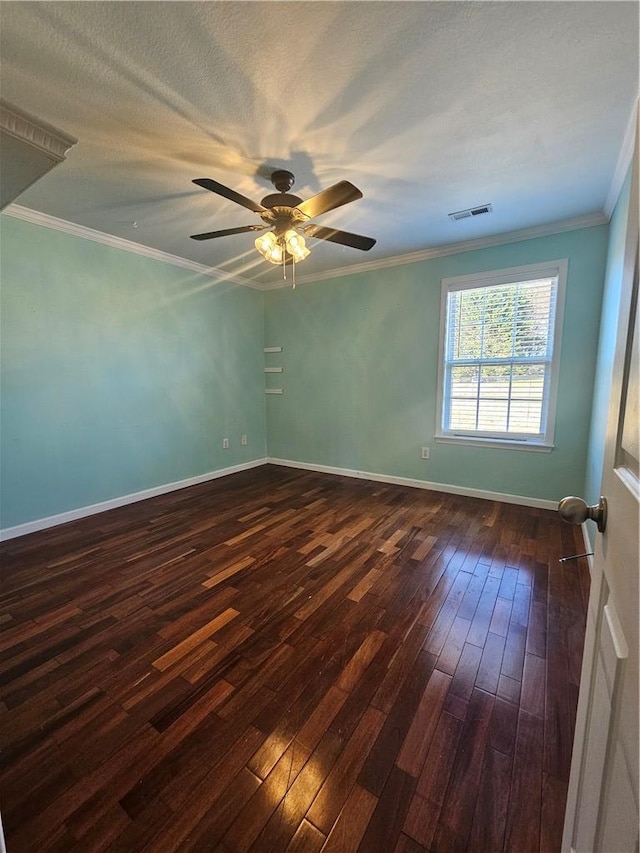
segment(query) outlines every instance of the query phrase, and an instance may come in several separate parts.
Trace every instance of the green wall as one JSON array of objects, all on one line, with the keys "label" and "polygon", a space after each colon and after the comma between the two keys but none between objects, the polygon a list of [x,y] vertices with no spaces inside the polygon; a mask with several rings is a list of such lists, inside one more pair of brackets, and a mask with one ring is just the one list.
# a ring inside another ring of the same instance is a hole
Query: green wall
[{"label": "green wall", "polygon": [[[7,528],[266,457],[300,462],[548,500],[583,493],[608,229],[601,226],[306,285],[263,293],[213,280],[167,264],[2,215],[0,220],[2,304],[0,447],[0,527]],[[441,278],[564,258],[569,259],[555,447],[551,453],[450,445],[434,442]],[[264,396],[264,346],[284,346],[283,353],[266,355],[267,365],[284,366],[283,374],[267,374],[267,383],[285,388],[285,394]],[[431,447],[431,460],[419,459],[422,445]],[[223,451],[221,438],[229,436],[232,448]],[[240,434],[249,435],[249,446],[240,447]]]},{"label": "green wall", "polygon": [[[606,436],[609,397],[611,392],[613,367],[622,284],[624,254],[631,190],[631,169],[630,167],[610,221],[607,258],[601,316],[590,435],[587,459],[584,498],[590,504],[597,503],[600,498]],[[593,545],[596,533],[589,524],[589,533]]]},{"label": "green wall", "polygon": [[[0,269],[2,290],[1,341],[0,526],[5,528],[264,457],[266,453],[263,383],[263,301],[261,292],[226,284],[164,263],[2,215]],[[248,434],[249,446],[240,447],[240,434]],[[223,436],[231,440],[230,450],[222,450]]]},{"label": "green wall", "polygon": [[[602,290],[607,247],[607,226],[600,226],[354,275],[265,293],[265,346],[282,346],[284,351],[268,363],[283,366],[283,375],[271,374],[270,383],[284,387],[283,396],[269,395],[266,400],[268,445],[270,457],[549,500],[583,492]],[[569,258],[554,451],[549,453],[435,443],[437,372],[441,278],[552,260]],[[431,447],[430,461],[419,458],[422,445]]]}]

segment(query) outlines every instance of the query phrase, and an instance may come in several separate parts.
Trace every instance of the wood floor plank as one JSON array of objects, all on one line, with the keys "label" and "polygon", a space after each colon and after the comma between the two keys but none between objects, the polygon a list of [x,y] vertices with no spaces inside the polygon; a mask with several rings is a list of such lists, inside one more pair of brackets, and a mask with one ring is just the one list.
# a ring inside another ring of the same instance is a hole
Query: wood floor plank
[{"label": "wood floor plank", "polygon": [[416,787],[416,778],[403,771],[397,765],[390,773],[381,795],[372,814],[358,849],[362,853],[377,853],[381,850],[393,850],[398,842],[407,811]]},{"label": "wood floor plank", "polygon": [[398,648],[385,671],[372,699],[372,705],[387,713],[391,710],[410,672],[419,666],[429,677],[436,663],[436,657],[421,650],[427,629],[417,621],[406,635],[406,641]]},{"label": "wood floor plank", "polygon": [[[463,726],[462,721],[447,712],[443,712],[440,716],[418,783],[416,793],[424,799],[429,801],[437,806],[436,816],[443,801],[449,778],[453,769],[453,759],[456,753]],[[421,843],[427,843],[426,839],[422,841],[417,838]]]},{"label": "wood floor plank", "polygon": [[489,747],[486,752],[471,832],[468,843],[468,851],[475,853],[487,853],[487,851],[501,851],[503,847],[512,765],[512,758]]},{"label": "wood floor plank", "polygon": [[458,663],[471,625],[471,621],[456,615],[437,662],[436,667],[439,671],[446,673],[450,675],[454,675]]},{"label": "wood floor plank", "polygon": [[492,748],[508,756],[513,756],[516,737],[518,714],[518,705],[508,702],[496,696],[492,712],[489,736],[489,742]]},{"label": "wood floor plank", "polygon": [[434,669],[425,690],[399,754],[396,763],[399,768],[415,778],[419,776],[441,713],[444,701],[452,681],[451,677]]},{"label": "wood floor plank", "polygon": [[587,564],[558,568],[558,555],[582,551],[581,535],[547,510],[266,465],[0,544],[0,796],[7,847],[10,853],[167,850],[269,853],[479,851],[559,850],[577,698],[589,579]]},{"label": "wood floor plank", "polygon": [[[457,575],[453,584],[430,632],[424,647],[427,651],[435,655],[440,654],[454,622],[457,611],[471,579],[471,575],[460,571]],[[448,565],[447,570],[451,570]]]},{"label": "wood floor plank", "polygon": [[335,717],[348,698],[348,694],[332,685],[324,694],[298,732],[296,736],[299,742],[312,751],[320,740],[323,735],[329,728]]},{"label": "wood floor plank", "polygon": [[525,657],[520,705],[522,709],[539,717],[544,717],[546,680],[546,663],[545,659],[532,654],[526,654]]},{"label": "wood floor plank", "polygon": [[474,686],[483,651],[482,648],[468,642],[464,645],[463,650],[451,683],[450,694],[466,701],[470,699]]},{"label": "wood floor plank", "polygon": [[511,615],[512,605],[511,601],[498,596],[489,626],[488,632],[498,636],[506,637]]},{"label": "wood floor plank", "polygon": [[409,673],[370,751],[359,775],[358,782],[377,797],[381,796],[384,786],[398,756],[417,711],[433,670],[431,659],[426,657],[418,661],[418,665]]},{"label": "wood floor plank", "polygon": [[270,773],[240,811],[222,839],[222,847],[240,852],[249,850],[285,795],[309,757],[309,751],[294,741],[283,754]]},{"label": "wood floor plank", "polygon": [[[205,849],[215,849],[236,817],[253,797],[260,788],[260,781],[244,767],[233,780],[229,782],[215,803],[202,817],[196,826],[191,828],[189,833],[180,844],[180,849],[188,850],[196,852]],[[162,833],[157,839],[155,853],[162,853],[167,850],[176,848],[167,846],[167,840]]]},{"label": "wood floor plank", "polygon": [[250,567],[256,562],[255,557],[248,556],[234,562],[231,566],[217,573],[207,580],[203,581],[202,585],[207,588],[213,588],[229,578]]},{"label": "wood floor plank", "polygon": [[566,781],[552,776],[543,772],[540,835],[540,851],[556,850],[561,848],[564,825],[567,791]]},{"label": "wood floor plank", "polygon": [[410,838],[426,850],[430,850],[437,828],[441,805],[418,795],[414,794],[408,809],[402,831]]},{"label": "wood floor plank", "polygon": [[353,689],[379,650],[387,635],[381,631],[375,630],[369,634],[345,667],[339,677],[335,686],[347,693]]},{"label": "wood floor plank", "polygon": [[285,853],[320,853],[326,841],[326,837],[319,830],[306,820],[302,820],[294,836],[284,852]]},{"label": "wood floor plank", "polygon": [[340,815],[334,824],[327,838],[323,853],[353,853],[357,850],[379,799],[365,789],[356,784],[351,791]]},{"label": "wood floor plank", "polygon": [[526,639],[526,627],[512,621],[509,626],[504,651],[501,667],[501,674],[518,681],[522,681]]},{"label": "wood floor plank", "polygon": [[475,686],[487,692],[495,694],[497,690],[505,646],[506,637],[494,634],[490,631],[487,636],[479,666],[476,678]]},{"label": "wood floor plank", "polygon": [[542,785],[543,720],[520,709],[510,792],[505,840],[505,850],[535,851],[539,849],[540,843]]},{"label": "wood floor plank", "polygon": [[426,853],[426,849],[411,838],[403,833],[401,833],[397,844],[392,853]]},{"label": "wood floor plank", "polygon": [[435,845],[445,847],[453,842],[457,846],[466,845],[471,831],[474,811],[477,799],[488,741],[489,726],[494,702],[493,696],[474,689],[470,702],[469,713],[461,734],[452,771],[440,814],[440,818],[435,836]]},{"label": "wood floor plank", "polygon": [[384,722],[385,716],[375,708],[369,707],[362,718],[314,800],[307,814],[307,818],[319,829],[326,834],[330,832],[334,822],[338,816],[377,736]]},{"label": "wood floor plank", "polygon": [[487,576],[483,588],[480,598],[473,617],[472,622],[467,638],[467,642],[483,648],[492,617],[500,584],[500,579],[494,576]]},{"label": "wood floor plank", "polygon": [[328,730],[284,795],[278,806],[257,837],[255,844],[259,849],[284,850],[295,835],[317,793],[344,747],[343,738]]}]

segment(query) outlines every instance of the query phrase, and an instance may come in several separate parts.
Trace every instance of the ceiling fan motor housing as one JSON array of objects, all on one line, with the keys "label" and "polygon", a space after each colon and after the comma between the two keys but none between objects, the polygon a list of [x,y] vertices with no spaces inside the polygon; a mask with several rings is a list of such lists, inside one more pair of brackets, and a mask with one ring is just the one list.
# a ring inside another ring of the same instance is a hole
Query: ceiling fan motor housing
[{"label": "ceiling fan motor housing", "polygon": [[287,193],[291,188],[295,182],[295,178],[292,172],[285,170],[275,170],[271,176],[271,181],[274,187],[281,193]]},{"label": "ceiling fan motor housing", "polygon": [[277,213],[281,208],[283,212],[291,208],[295,208],[302,203],[302,199],[294,195],[286,193],[275,193],[267,196],[261,200],[262,206]]},{"label": "ceiling fan motor housing", "polygon": [[295,179],[292,172],[285,170],[277,170],[272,173],[271,182],[278,191],[263,198],[260,204],[270,212],[260,215],[264,222],[275,224],[280,230],[292,227],[296,221],[308,219],[301,213],[293,211],[298,205],[302,203],[302,199],[287,192],[294,184]]}]

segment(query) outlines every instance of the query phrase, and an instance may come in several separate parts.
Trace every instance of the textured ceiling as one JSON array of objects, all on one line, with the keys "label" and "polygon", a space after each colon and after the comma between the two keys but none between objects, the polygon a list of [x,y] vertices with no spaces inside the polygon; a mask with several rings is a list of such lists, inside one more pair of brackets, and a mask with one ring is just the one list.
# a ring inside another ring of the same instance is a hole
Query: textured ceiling
[{"label": "textured ceiling", "polygon": [[[365,196],[314,221],[378,238],[370,253],[312,240],[303,272],[311,274],[602,211],[638,88],[638,3],[632,2],[2,2],[0,18],[1,96],[80,140],[64,162],[17,199],[20,205],[267,284],[281,273],[258,256],[250,233],[198,243],[189,234],[258,223],[258,215],[191,184],[193,178],[210,177],[258,201],[272,190],[268,177],[274,167],[291,169],[297,177],[293,192],[305,198],[345,178],[358,186]],[[448,212],[491,202],[493,214],[450,223]]]}]

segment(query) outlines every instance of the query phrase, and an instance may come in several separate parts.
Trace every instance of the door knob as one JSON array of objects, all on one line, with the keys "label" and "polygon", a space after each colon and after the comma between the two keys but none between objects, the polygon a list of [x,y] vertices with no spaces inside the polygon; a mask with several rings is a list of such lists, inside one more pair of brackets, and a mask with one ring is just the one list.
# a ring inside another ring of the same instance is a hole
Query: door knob
[{"label": "door knob", "polygon": [[569,496],[564,498],[559,502],[558,511],[563,520],[570,524],[579,525],[588,519],[592,520],[596,522],[599,533],[604,533],[606,528],[607,514],[607,502],[605,497],[601,496],[598,504],[588,506],[583,499],[575,496]]}]

